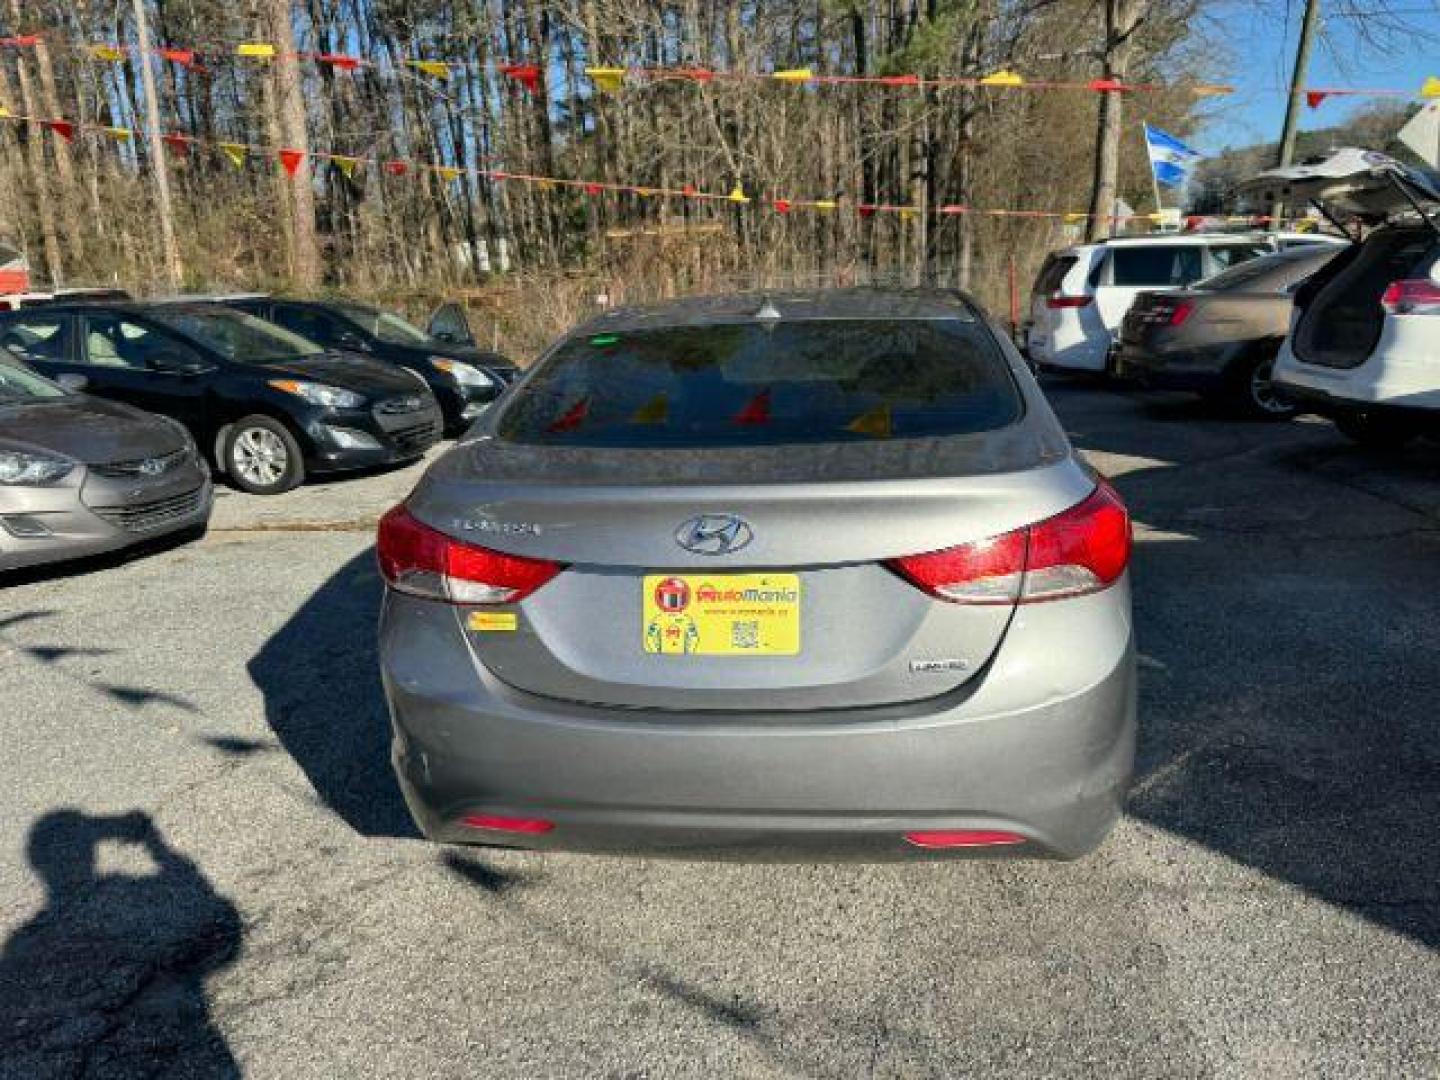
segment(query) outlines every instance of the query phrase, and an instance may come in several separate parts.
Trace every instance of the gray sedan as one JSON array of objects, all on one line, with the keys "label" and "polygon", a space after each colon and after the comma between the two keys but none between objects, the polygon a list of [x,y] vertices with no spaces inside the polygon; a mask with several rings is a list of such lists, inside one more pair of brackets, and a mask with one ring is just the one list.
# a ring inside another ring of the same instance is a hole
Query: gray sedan
[{"label": "gray sedan", "polygon": [[1082,855],[1101,842],[1118,815],[1133,765],[1135,676],[1129,584],[1130,520],[1116,493],[1079,461],[1019,354],[971,300],[952,292],[847,290],[701,299],[610,313],[562,339],[380,525],[377,554],[388,585],[380,633],[381,669],[395,728],[393,755],[402,790],[422,831],[438,841],[595,850],[690,852],[732,849],[810,856]]},{"label": "gray sedan", "polygon": [[0,355],[0,571],[110,552],[186,531],[202,531],[208,521],[213,493],[208,469],[185,430],[172,421],[124,405],[70,392]]}]

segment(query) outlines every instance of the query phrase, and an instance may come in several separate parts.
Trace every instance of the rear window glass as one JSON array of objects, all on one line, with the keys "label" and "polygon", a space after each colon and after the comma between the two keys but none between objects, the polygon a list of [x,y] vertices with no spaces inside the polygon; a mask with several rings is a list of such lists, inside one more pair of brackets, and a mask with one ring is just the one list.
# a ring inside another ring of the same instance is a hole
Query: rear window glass
[{"label": "rear window glass", "polygon": [[1337,246],[1317,250],[1314,246],[1271,254],[1235,265],[1197,284],[1197,288],[1214,291],[1279,292],[1313,273],[1341,249]]},{"label": "rear window glass", "polygon": [[998,429],[1017,421],[1022,409],[1018,390],[996,341],[981,323],[956,319],[875,321],[829,320],[720,324],[586,335],[563,343],[523,387],[499,420],[498,436],[513,442],[599,447],[700,447],[757,446],[964,434]]},{"label": "rear window glass", "polygon": [[1197,245],[1176,246],[1119,247],[1112,250],[1112,285],[1125,287],[1180,286],[1191,284],[1202,276],[1201,248]]},{"label": "rear window glass", "polygon": [[1064,256],[1050,255],[1042,266],[1035,283],[1033,291],[1038,294],[1049,295],[1060,291],[1065,277],[1078,261],[1078,257],[1071,255]]}]

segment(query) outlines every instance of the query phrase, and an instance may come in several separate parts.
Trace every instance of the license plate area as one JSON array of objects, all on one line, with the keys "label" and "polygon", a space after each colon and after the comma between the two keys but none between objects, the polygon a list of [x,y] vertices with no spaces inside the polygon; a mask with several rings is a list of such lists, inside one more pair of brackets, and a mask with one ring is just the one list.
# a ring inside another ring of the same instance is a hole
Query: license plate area
[{"label": "license plate area", "polygon": [[801,585],[799,575],[788,573],[757,573],[753,574],[652,574],[643,578],[641,641],[645,653],[675,656],[796,656],[800,651],[801,611]]}]

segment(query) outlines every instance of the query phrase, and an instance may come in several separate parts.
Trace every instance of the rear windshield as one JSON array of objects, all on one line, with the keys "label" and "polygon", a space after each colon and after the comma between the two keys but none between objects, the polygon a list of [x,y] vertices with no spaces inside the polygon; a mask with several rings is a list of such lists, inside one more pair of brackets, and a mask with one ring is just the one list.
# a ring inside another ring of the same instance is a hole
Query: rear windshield
[{"label": "rear windshield", "polygon": [[1202,251],[1198,245],[1170,246],[1118,247],[1112,251],[1112,283],[1116,286],[1137,287],[1160,286],[1184,286],[1192,283],[1202,276]]},{"label": "rear windshield", "polygon": [[1037,276],[1033,292],[1042,295],[1051,295],[1059,292],[1065,277],[1078,261],[1078,257],[1073,255],[1059,255],[1051,254],[1046,260]]},{"label": "rear windshield", "polygon": [[999,429],[1020,419],[1020,395],[997,343],[980,322],[939,319],[880,321],[818,320],[669,327],[575,337],[560,345],[500,416],[498,436],[512,442],[595,447],[709,447],[758,446],[965,434]]},{"label": "rear windshield", "polygon": [[1312,245],[1271,254],[1235,265],[1197,284],[1197,288],[1210,291],[1279,292],[1311,275],[1343,248],[1337,245],[1326,245],[1319,247]]}]

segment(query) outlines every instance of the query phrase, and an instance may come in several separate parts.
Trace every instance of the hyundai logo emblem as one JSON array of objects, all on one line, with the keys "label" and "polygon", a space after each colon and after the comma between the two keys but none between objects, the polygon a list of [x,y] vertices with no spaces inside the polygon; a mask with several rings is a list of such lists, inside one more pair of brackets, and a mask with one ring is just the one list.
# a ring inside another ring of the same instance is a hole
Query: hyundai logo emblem
[{"label": "hyundai logo emblem", "polygon": [[138,466],[137,470],[139,474],[148,477],[153,477],[161,475],[166,469],[167,465],[165,459],[155,458],[143,460]]},{"label": "hyundai logo emblem", "polygon": [[689,519],[680,525],[675,534],[676,542],[683,548],[696,554],[711,556],[727,555],[745,548],[753,539],[754,535],[750,525],[744,519],[732,514],[706,514]]}]

